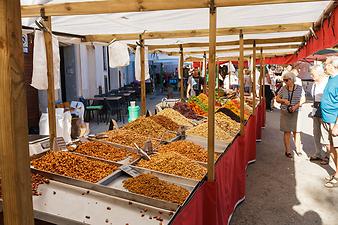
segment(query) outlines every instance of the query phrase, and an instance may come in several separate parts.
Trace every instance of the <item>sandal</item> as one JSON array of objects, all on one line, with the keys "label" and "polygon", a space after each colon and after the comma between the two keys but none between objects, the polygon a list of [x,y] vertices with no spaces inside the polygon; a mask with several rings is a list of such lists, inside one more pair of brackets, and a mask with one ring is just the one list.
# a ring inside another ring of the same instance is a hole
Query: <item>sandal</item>
[{"label": "sandal", "polygon": [[325,187],[329,188],[333,188],[338,187],[338,178],[333,176],[331,180],[326,183],[325,182]]},{"label": "sandal", "polygon": [[285,152],[285,156],[289,158],[292,158],[292,154],[290,153]]},{"label": "sandal", "polygon": [[335,176],[336,175],[330,175],[324,178],[324,180],[328,182],[332,180]]}]

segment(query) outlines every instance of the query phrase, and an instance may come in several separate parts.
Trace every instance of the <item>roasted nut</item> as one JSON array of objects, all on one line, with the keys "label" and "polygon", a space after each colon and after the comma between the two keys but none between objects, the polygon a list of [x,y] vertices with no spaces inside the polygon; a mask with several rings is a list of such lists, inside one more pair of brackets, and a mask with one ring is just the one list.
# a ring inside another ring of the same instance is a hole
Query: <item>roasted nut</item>
[{"label": "roasted nut", "polygon": [[30,163],[34,168],[45,171],[50,172],[69,177],[81,180],[83,180],[95,183],[112,173],[119,168],[117,166],[106,163],[96,160],[90,159],[86,157],[73,154],[68,152],[58,151],[52,151],[37,159],[35,159]]},{"label": "roasted nut", "polygon": [[160,153],[169,152],[176,152],[192,160],[203,162],[207,162],[208,157],[208,153],[206,149],[205,149],[199,145],[193,143],[193,142],[183,140],[185,141],[179,141],[173,142],[169,144],[163,145],[162,145],[156,150]]},{"label": "roasted nut", "polygon": [[137,166],[138,166],[150,169],[167,173],[174,174],[180,176],[191,178],[199,180],[203,178],[206,172],[206,168],[193,161],[182,155],[175,152],[167,152],[163,153],[160,153],[152,156],[149,161],[143,159],[138,162]]},{"label": "roasted nut", "polygon": [[[147,196],[153,198],[159,199],[176,203],[182,204],[189,195],[189,191],[182,187],[175,185],[159,179],[159,178],[151,174],[142,174],[134,178],[130,178],[124,181],[123,185],[128,191],[139,194]],[[143,211],[145,212],[148,210],[146,209]]]},{"label": "roasted nut", "polygon": [[175,137],[177,135],[168,132],[165,128],[148,117],[141,117],[129,123],[122,128],[120,129],[125,130],[130,130],[137,133],[145,136],[149,136],[153,138],[161,139],[165,140],[169,140]]},{"label": "roasted nut", "polygon": [[[148,141],[149,137],[147,136],[142,135],[131,130],[127,130],[119,129],[118,130],[114,130],[106,132],[106,133],[108,136],[108,138],[104,140],[122,145],[124,145],[134,147],[135,147],[134,144],[135,142],[138,146],[143,147],[146,141]],[[159,141],[152,139],[151,138],[152,144],[155,148],[156,147],[160,144],[160,141]]]},{"label": "roasted nut", "polygon": [[161,115],[156,115],[149,117],[151,119],[162,126],[168,130],[173,131],[178,131],[178,130],[180,126],[178,124],[168,117]]},{"label": "roasted nut", "polygon": [[92,141],[90,142],[86,142],[79,145],[75,152],[86,155],[104,159],[106,160],[115,161],[119,161],[123,160],[129,156],[133,159],[135,159],[138,157],[136,153],[131,152],[125,149],[119,148],[114,147],[103,143]]},{"label": "roasted nut", "polygon": [[[188,135],[192,135],[199,136],[207,138],[208,136],[208,123],[204,123],[197,126],[187,130],[186,133]],[[216,124],[215,125],[215,136],[217,140],[221,140],[223,141],[230,142],[234,139],[233,138],[230,134],[223,130]]]},{"label": "roasted nut", "polygon": [[193,126],[193,125],[190,120],[185,117],[175,110],[170,108],[166,108],[158,113],[157,115],[162,115],[167,117],[171,119],[177,123],[178,125],[185,126]]}]

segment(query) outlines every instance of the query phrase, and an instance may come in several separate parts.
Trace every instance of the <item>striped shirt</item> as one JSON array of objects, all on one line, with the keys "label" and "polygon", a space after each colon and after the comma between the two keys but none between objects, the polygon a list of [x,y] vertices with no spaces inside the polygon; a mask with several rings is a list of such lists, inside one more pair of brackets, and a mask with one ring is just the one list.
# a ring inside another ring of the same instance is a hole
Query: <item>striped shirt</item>
[{"label": "striped shirt", "polygon": [[[292,94],[292,90],[290,91],[289,92],[286,85],[281,88],[278,93],[278,97],[279,95],[281,99],[285,99],[290,101],[291,105],[293,106],[300,102],[301,98],[304,97],[305,97],[305,92],[301,86],[295,84],[294,89],[295,87],[293,95]],[[281,106],[282,111],[283,110],[287,110],[287,106],[283,104]],[[292,95],[292,99],[291,100],[291,95]]]}]

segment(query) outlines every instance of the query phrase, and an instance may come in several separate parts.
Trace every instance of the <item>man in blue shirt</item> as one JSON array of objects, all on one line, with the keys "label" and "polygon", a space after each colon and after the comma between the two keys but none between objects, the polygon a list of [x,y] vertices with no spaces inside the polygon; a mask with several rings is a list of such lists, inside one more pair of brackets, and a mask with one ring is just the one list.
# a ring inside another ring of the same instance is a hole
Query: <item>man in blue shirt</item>
[{"label": "man in blue shirt", "polygon": [[326,74],[330,76],[327,84],[324,90],[320,105],[322,116],[323,123],[321,128],[322,132],[322,144],[325,144],[330,150],[333,157],[334,162],[336,166],[336,173],[326,178],[326,182],[325,186],[329,188],[338,187],[338,125],[338,57],[334,56],[327,59],[325,65]]}]

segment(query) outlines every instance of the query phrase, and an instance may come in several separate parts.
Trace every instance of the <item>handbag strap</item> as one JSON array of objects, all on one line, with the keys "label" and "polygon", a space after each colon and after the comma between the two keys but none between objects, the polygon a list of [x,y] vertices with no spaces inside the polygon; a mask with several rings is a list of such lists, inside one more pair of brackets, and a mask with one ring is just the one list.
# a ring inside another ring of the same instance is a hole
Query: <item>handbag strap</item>
[{"label": "handbag strap", "polygon": [[289,89],[288,92],[288,100],[290,103],[290,105],[293,98],[293,96],[296,86],[295,84],[293,87],[293,89],[291,93],[291,98],[289,95]]}]

